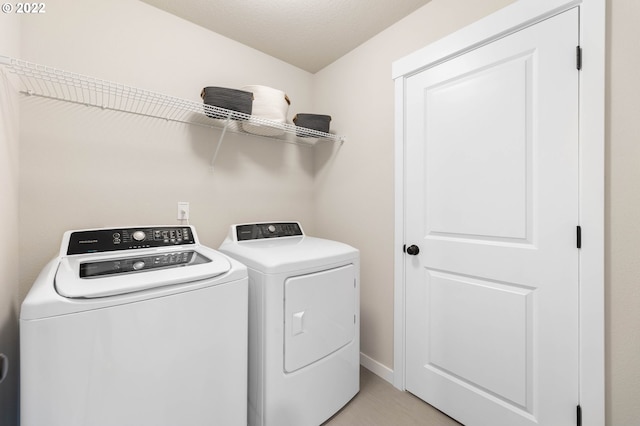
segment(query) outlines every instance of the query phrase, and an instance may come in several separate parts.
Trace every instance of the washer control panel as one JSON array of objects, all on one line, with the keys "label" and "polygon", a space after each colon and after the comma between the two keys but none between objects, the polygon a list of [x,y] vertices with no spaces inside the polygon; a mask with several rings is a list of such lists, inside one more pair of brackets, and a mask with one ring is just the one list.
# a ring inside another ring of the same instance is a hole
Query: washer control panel
[{"label": "washer control panel", "polygon": [[159,269],[163,269],[211,262],[211,260],[194,251],[187,250],[141,257],[126,257],[118,259],[112,259],[104,261],[81,263],[79,271],[80,278],[89,278],[100,277],[108,275],[122,274]]},{"label": "washer control panel", "polygon": [[237,241],[257,240],[258,239],[274,238],[300,236],[304,235],[299,223],[295,222],[275,222],[273,223],[268,223],[246,224],[236,226],[236,235]]},{"label": "washer control panel", "polygon": [[76,231],[71,233],[67,250],[67,255],[124,250],[191,244],[196,244],[195,237],[190,227],[186,226],[177,227],[171,226],[162,227],[140,228],[120,228]]}]

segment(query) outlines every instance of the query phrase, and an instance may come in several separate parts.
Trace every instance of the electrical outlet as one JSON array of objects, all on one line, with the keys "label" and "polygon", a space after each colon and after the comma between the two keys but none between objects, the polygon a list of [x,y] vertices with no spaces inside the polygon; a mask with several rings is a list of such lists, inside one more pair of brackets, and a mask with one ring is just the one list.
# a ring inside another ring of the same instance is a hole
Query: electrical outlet
[{"label": "electrical outlet", "polygon": [[178,202],[177,207],[177,219],[180,220],[189,220],[190,209],[189,202]]}]

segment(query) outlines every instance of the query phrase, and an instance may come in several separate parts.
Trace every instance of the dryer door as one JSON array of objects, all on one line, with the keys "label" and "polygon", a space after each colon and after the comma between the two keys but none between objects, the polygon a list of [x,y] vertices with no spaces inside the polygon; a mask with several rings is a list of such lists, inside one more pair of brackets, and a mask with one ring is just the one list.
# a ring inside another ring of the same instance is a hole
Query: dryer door
[{"label": "dryer door", "polygon": [[336,351],[351,342],[355,338],[356,292],[356,269],[353,263],[336,268],[289,278],[285,282],[285,304],[284,369],[289,373],[304,367]]}]

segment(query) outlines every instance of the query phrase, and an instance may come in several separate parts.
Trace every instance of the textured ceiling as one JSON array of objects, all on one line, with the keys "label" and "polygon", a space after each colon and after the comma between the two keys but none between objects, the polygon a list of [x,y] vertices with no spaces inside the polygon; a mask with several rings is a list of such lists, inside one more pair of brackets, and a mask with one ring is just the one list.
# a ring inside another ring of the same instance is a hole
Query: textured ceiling
[{"label": "textured ceiling", "polygon": [[141,0],[151,5],[282,60],[310,72],[315,73],[378,33],[430,1],[426,0]]}]

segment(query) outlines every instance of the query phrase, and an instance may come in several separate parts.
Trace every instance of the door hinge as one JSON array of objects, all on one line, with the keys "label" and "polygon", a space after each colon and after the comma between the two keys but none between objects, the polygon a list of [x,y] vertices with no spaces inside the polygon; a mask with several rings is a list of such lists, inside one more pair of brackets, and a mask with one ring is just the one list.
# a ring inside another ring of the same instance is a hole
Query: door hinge
[{"label": "door hinge", "polygon": [[580,249],[582,244],[581,226],[577,226],[576,229],[576,245],[578,249]]},{"label": "door hinge", "polygon": [[582,68],[582,50],[581,46],[577,46],[576,49],[576,66],[577,70],[581,70]]},{"label": "door hinge", "polygon": [[577,405],[576,410],[576,416],[577,426],[581,426],[582,424],[582,417],[581,406],[579,405]]}]

